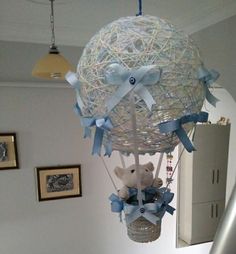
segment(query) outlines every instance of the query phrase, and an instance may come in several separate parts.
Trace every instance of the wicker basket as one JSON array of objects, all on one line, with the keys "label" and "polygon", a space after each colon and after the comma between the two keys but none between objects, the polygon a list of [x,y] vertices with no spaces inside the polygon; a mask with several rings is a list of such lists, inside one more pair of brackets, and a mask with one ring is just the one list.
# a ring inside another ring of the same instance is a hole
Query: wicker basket
[{"label": "wicker basket", "polygon": [[151,223],[143,217],[141,217],[136,220],[128,225],[127,226],[127,233],[130,239],[136,242],[143,243],[151,242],[154,241],[160,237],[161,231],[161,220],[156,223],[158,224],[155,225]]}]

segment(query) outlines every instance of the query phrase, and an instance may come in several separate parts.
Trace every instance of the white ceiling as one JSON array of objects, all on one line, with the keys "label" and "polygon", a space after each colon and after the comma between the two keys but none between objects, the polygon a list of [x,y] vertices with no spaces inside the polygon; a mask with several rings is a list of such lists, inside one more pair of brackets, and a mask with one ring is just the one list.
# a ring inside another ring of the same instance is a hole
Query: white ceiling
[{"label": "white ceiling", "polygon": [[[122,16],[134,15],[137,11],[137,0],[55,0],[55,14],[56,40],[57,44],[62,45],[84,46],[94,33],[104,25]],[[144,14],[148,14],[168,19],[182,29],[189,33],[193,33],[236,14],[236,0],[143,0],[143,8]],[[50,9],[49,0],[0,0],[0,40],[41,43],[49,43],[50,39],[50,32],[49,19]],[[33,1],[38,1],[44,4],[37,4]]]},{"label": "white ceiling", "polygon": [[[144,14],[148,14],[168,19],[182,29],[193,36],[202,51],[205,62],[209,68],[214,68],[222,73],[218,83],[226,88],[236,100],[236,79],[234,74],[236,66],[235,56],[236,48],[236,0],[143,0],[143,8]],[[50,26],[49,18],[50,10],[49,0],[0,0],[0,86],[29,86],[33,85],[42,86],[49,84],[38,79],[31,77],[31,71],[36,61],[45,54],[47,53],[50,42]],[[55,0],[56,43],[63,54],[72,64],[76,66],[84,46],[95,32],[104,25],[122,16],[133,15],[137,12],[137,0]],[[66,83],[58,83],[58,80],[55,85],[66,87]],[[42,4],[33,3],[32,1],[41,2]]]}]

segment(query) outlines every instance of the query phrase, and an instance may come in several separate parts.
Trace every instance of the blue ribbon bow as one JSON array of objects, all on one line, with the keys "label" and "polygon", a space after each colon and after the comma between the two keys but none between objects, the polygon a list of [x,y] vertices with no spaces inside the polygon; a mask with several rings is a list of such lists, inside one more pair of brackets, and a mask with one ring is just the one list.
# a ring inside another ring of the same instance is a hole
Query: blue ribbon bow
[{"label": "blue ribbon bow", "polygon": [[76,93],[77,103],[79,105],[80,109],[83,109],[84,105],[84,104],[81,98],[80,93],[80,85],[81,85],[76,73],[74,73],[70,71],[65,75],[65,78],[71,86],[75,89]]},{"label": "blue ribbon bow", "polygon": [[[90,127],[91,127],[95,126],[96,128],[92,152],[93,156],[95,154],[101,155],[101,149],[103,141],[104,132],[106,131],[110,131],[113,127],[113,125],[109,117],[97,118],[99,117],[83,117],[79,106],[76,102],[75,109],[76,114],[80,117],[81,124],[84,128],[84,138],[91,137],[91,131]],[[110,156],[112,152],[112,142],[110,138],[108,137],[107,143],[103,146],[105,146],[105,155]]]},{"label": "blue ribbon bow", "polygon": [[109,199],[111,202],[111,211],[114,212],[118,213],[122,212],[122,211],[124,207],[123,201],[117,196],[117,195],[113,194],[109,197]]},{"label": "blue ribbon bow", "polygon": [[207,101],[215,107],[217,102],[219,101],[209,90],[210,85],[216,81],[219,77],[220,75],[218,71],[212,70],[208,71],[204,66],[200,66],[197,73],[198,79],[203,83],[205,91]]},{"label": "blue ribbon bow", "polygon": [[[112,123],[109,117],[100,118],[92,117],[84,117],[80,120],[82,121],[82,126],[86,127],[85,128],[85,138],[91,136],[91,132],[90,127],[95,126],[96,126],[96,130],[95,133],[93,146],[92,153],[93,155],[96,154],[100,155],[101,154],[101,150],[104,133],[106,131],[110,131],[113,127]],[[106,150],[106,155],[110,155],[108,150]]]},{"label": "blue ribbon bow", "polygon": [[188,137],[183,127],[181,126],[184,124],[192,122],[196,123],[199,122],[207,122],[208,118],[208,113],[204,112],[200,112],[199,114],[195,113],[194,114],[186,115],[178,119],[170,121],[163,122],[158,125],[159,129],[161,133],[168,133],[173,132],[177,135],[179,139],[182,143],[188,152],[192,152],[192,151],[196,150]]},{"label": "blue ribbon bow", "polygon": [[117,63],[113,63],[108,66],[105,72],[105,82],[109,85],[118,85],[120,86],[113,96],[106,102],[107,109],[109,113],[131,90],[134,90],[137,95],[144,100],[149,110],[151,111],[152,105],[156,103],[152,96],[148,90],[145,86],[148,85],[153,85],[157,83],[160,79],[161,73],[161,69],[157,69],[155,65],[143,66],[138,69],[134,70],[129,70]]},{"label": "blue ribbon bow", "polygon": [[174,194],[175,193],[171,193],[170,191],[171,190],[164,187],[159,189],[159,193],[161,194],[161,206],[163,209],[163,211],[165,211],[172,215],[173,215],[173,214],[175,210],[176,209],[169,205],[169,203],[173,200]]},{"label": "blue ribbon bow", "polygon": [[155,213],[157,213],[159,207],[158,206],[156,203],[149,203],[145,204],[142,206],[141,207],[137,205],[132,205],[125,203],[124,207],[124,211],[126,215],[126,224],[128,225],[139,218],[142,217],[146,218],[147,220],[153,224],[157,224],[158,221],[160,221],[160,217],[156,216]]}]

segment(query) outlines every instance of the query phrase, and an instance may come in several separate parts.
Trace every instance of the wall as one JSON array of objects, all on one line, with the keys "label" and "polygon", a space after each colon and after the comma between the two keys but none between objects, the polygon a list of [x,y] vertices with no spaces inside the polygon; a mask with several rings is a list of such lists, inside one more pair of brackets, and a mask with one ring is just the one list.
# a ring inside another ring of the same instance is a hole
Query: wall
[{"label": "wall", "polygon": [[[73,111],[72,107],[75,101],[74,91],[72,89],[32,88],[34,84],[28,88],[0,87],[0,132],[16,132],[18,145],[20,164],[20,170],[8,170],[0,172],[0,219],[1,223],[0,232],[0,254],[49,254],[53,253],[62,254],[68,253],[73,254],[81,253],[86,254],[114,254],[145,253],[152,254],[156,253],[181,254],[207,254],[212,243],[203,244],[179,249],[175,248],[176,226],[176,215],[172,216],[168,214],[164,217],[162,225],[162,234],[160,239],[150,244],[139,244],[127,239],[125,225],[121,224],[117,215],[110,212],[108,197],[114,190],[100,159],[90,155],[91,147],[91,141],[82,139],[82,131],[79,120]],[[82,164],[82,182],[83,196],[79,198],[66,199],[42,202],[38,202],[35,181],[35,167],[43,166],[64,165],[69,164]],[[111,172],[116,165],[120,165],[119,155],[115,154],[107,162]],[[148,161],[149,157],[142,157],[141,162]],[[172,190],[176,193],[176,179]],[[157,162],[157,155],[151,161]],[[162,168],[162,176],[165,176],[164,168]],[[172,204],[176,207],[176,197]]]},{"label": "wall", "polygon": [[203,60],[207,68],[213,68],[219,71],[221,75],[218,81],[216,82],[229,91],[235,101],[236,99],[236,79],[235,75],[236,63],[236,49],[235,51],[236,39],[235,27],[236,21],[236,15],[228,19],[222,21],[216,24],[206,28],[192,35],[194,40],[200,49]]}]

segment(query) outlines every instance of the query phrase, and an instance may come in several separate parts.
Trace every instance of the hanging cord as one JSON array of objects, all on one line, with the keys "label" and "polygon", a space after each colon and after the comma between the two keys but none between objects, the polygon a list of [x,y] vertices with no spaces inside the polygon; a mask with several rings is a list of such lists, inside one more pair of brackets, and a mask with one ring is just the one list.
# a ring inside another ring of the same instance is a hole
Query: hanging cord
[{"label": "hanging cord", "polygon": [[136,173],[137,181],[137,188],[138,192],[137,195],[139,207],[140,207],[143,205],[141,187],[141,181],[139,165],[139,155],[138,151],[137,132],[137,124],[136,119],[135,102],[134,91],[132,91],[130,95],[131,114],[132,125],[133,135],[133,148],[134,146],[133,152],[135,160]]},{"label": "hanging cord", "polygon": [[159,159],[156,171],[155,175],[155,179],[157,179],[158,178],[162,163],[163,159],[164,153],[161,153],[159,157]]},{"label": "hanging cord", "polygon": [[124,158],[121,152],[119,152],[119,154],[121,162],[123,168],[126,168]]},{"label": "hanging cord", "polygon": [[[179,156],[173,171],[170,177],[171,180],[173,180],[173,176],[176,170],[182,156],[185,149],[185,147],[183,147],[181,151],[180,156]],[[171,182],[172,181],[169,181],[166,186],[165,188],[166,188],[165,192],[166,192]],[[191,130],[189,136],[189,138],[192,134],[192,133],[194,129],[194,134],[195,132],[195,128],[193,129]]]},{"label": "hanging cord", "polygon": [[139,8],[139,12],[135,15],[137,16],[141,16],[143,14],[142,11],[142,0],[138,0]]},{"label": "hanging cord", "polygon": [[[184,147],[181,151],[180,155],[175,166],[173,171],[170,177],[171,180],[173,180],[173,176],[176,170],[181,158],[183,153],[185,149]],[[166,187],[166,192],[169,185],[170,185],[171,181],[169,181],[166,186],[165,189]]]},{"label": "hanging cord", "polygon": [[51,32],[51,45],[54,46],[55,46],[55,35],[54,20],[54,8],[53,4],[54,0],[50,0],[51,4],[51,12],[50,16]]},{"label": "hanging cord", "polygon": [[117,188],[113,179],[111,175],[105,162],[104,158],[100,156],[101,159],[105,168],[108,175],[112,183],[114,188],[116,191],[117,194],[118,192],[118,188]]}]

